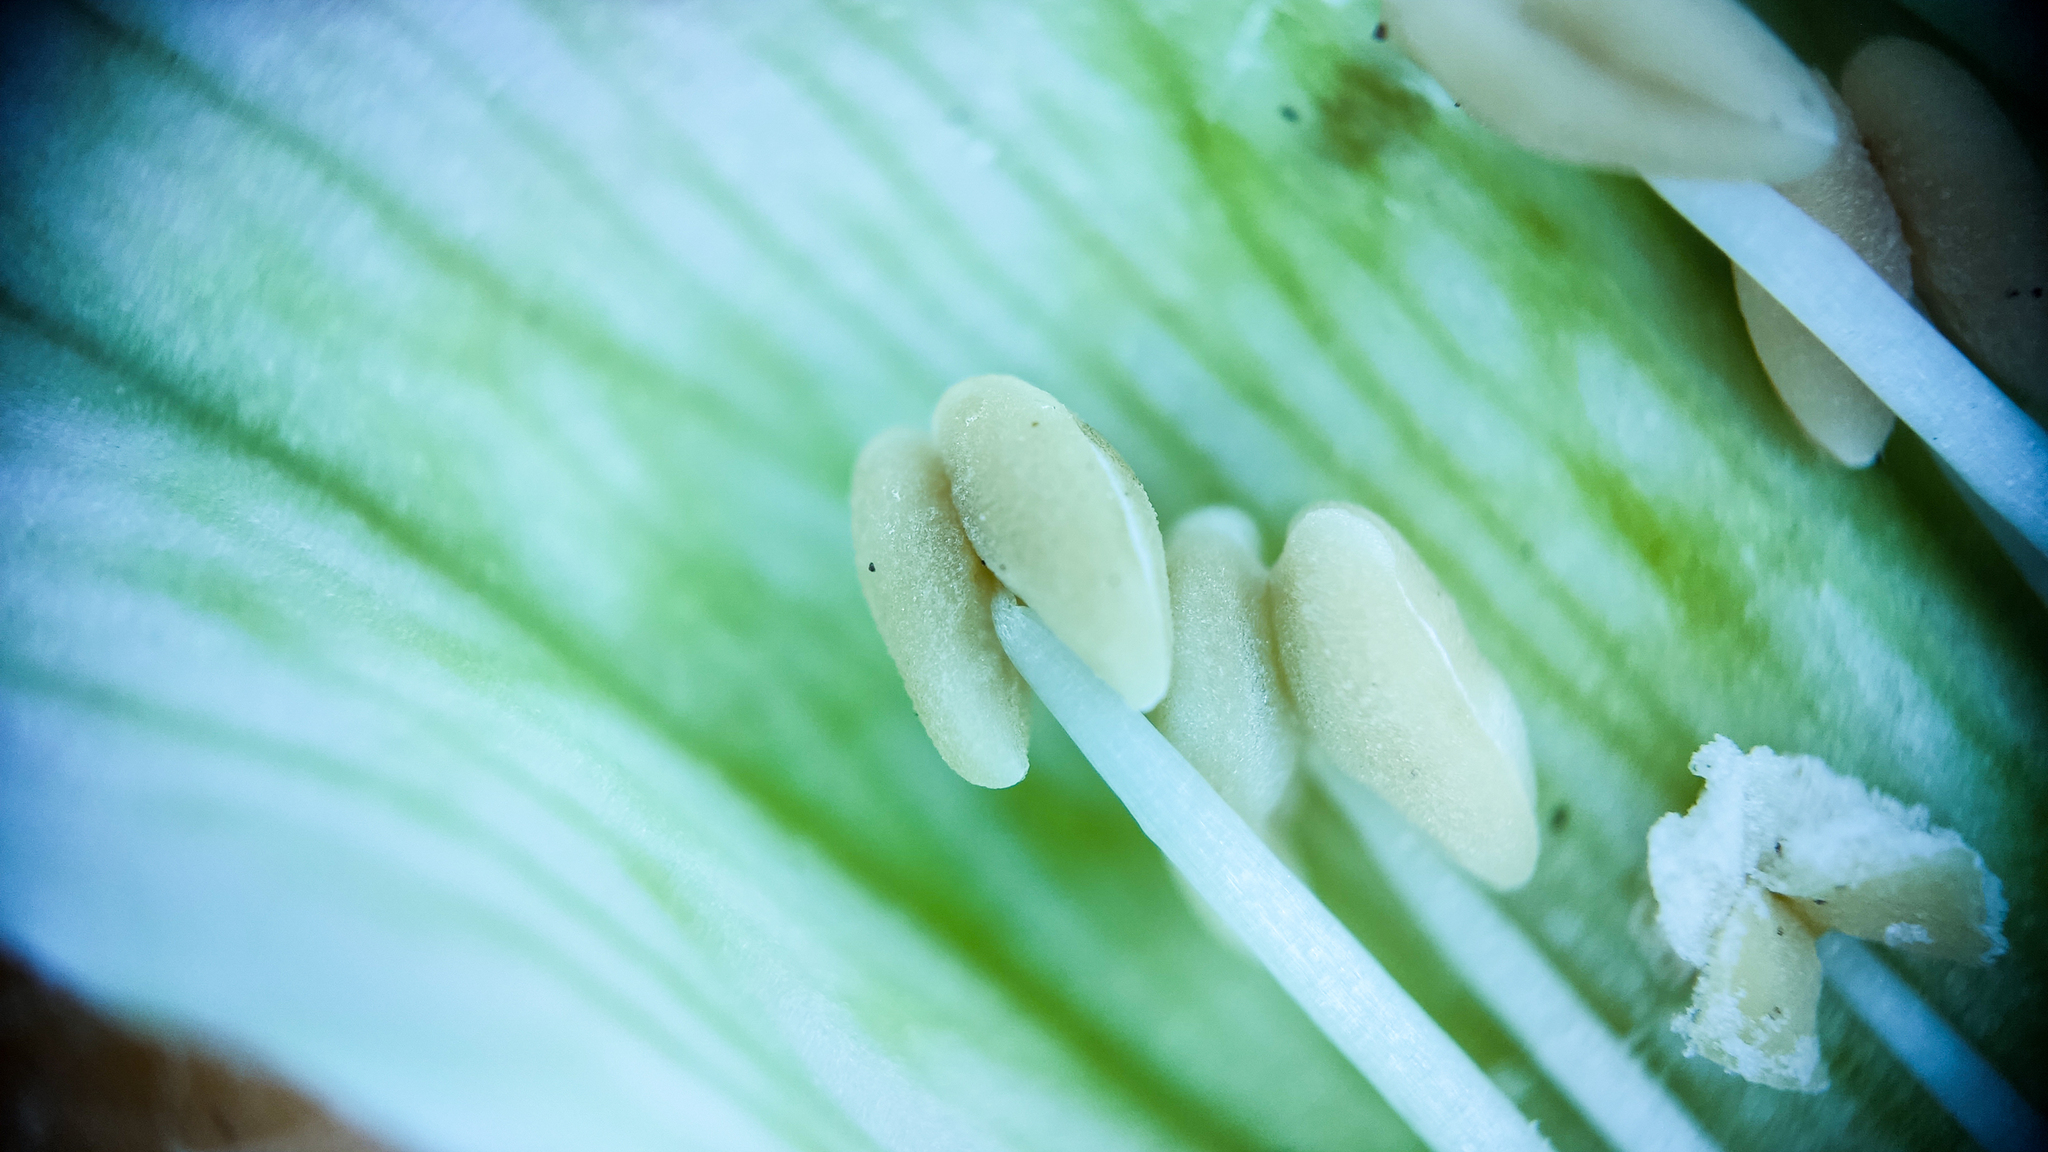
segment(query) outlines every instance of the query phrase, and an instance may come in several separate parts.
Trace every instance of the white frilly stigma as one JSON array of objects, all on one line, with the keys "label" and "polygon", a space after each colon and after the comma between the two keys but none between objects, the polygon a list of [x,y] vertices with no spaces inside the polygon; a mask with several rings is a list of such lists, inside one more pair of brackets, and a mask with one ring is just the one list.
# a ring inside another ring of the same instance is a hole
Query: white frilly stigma
[{"label": "white frilly stigma", "polygon": [[1925,808],[1909,808],[1809,756],[1781,755],[1761,746],[1746,754],[1723,736],[1696,752],[1690,769],[1708,783],[1687,814],[1667,813],[1648,835],[1648,867],[1662,933],[1680,958],[1701,969],[1691,1009],[1675,1023],[1693,1050],[1756,1082],[1812,1092],[1826,1086],[1814,1031],[1813,1003],[1819,988],[1818,936],[1832,930],[1916,954],[1955,962],[1988,963],[2006,950],[2002,928],[2007,906],[1998,880],[1956,832],[1930,823]]},{"label": "white frilly stigma", "polygon": [[1686,1038],[1686,1054],[1705,1056],[1752,1082],[1789,1091],[1820,1092],[1830,1086],[1817,1034],[1817,1008],[1823,979],[1815,932],[1763,888],[1753,882],[1742,888],[1713,938],[1688,1010],[1674,1021],[1674,1029]]}]

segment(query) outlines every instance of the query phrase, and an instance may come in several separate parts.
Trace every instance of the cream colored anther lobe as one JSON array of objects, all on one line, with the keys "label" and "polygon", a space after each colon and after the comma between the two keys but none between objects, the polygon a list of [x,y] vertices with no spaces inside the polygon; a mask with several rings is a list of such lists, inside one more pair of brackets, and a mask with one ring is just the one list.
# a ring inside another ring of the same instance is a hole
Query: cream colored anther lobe
[{"label": "cream colored anther lobe", "polygon": [[[1845,465],[1861,468],[1874,461],[1896,421],[1891,411],[1838,358],[1739,266],[1733,270],[1738,301],[1759,357],[1780,397],[1808,435]],[[1872,164],[1848,106],[1830,90],[1826,90],[1838,131],[1838,143],[1824,166],[1812,175],[1777,186],[1785,197],[1845,241],[1902,296],[1912,298],[1910,256],[1883,181]]]},{"label": "cream colored anther lobe", "polygon": [[1505,681],[1478,650],[1451,599],[1399,533],[1373,513],[1352,504],[1328,503],[1311,506],[1297,517],[1271,575],[1270,598],[1283,672],[1309,737],[1336,766],[1372,787],[1473,873],[1498,888],[1518,887],[1532,875],[1538,851],[1533,776],[1521,714]]},{"label": "cream colored anther lobe", "polygon": [[1172,629],[1164,551],[1154,511],[1136,477],[1107,443],[1052,396],[1012,376],[980,376],[957,383],[942,396],[931,420],[934,439],[952,485],[952,498],[975,549],[999,579],[1037,612],[1047,626],[1135,710],[1150,711],[1166,693],[1171,669]]},{"label": "cream colored anther lobe", "polygon": [[1266,597],[1267,574],[1259,554],[1259,531],[1248,515],[1233,507],[1211,507],[1182,518],[1168,535],[1166,549],[1174,627],[1174,669],[1171,690],[1152,716],[1161,732],[1255,830],[1264,830],[1287,792],[1297,763],[1298,740],[1281,683]]},{"label": "cream colored anther lobe", "polygon": [[873,617],[930,739],[946,763],[971,784],[1001,788],[1017,783],[1026,774],[1029,727],[1029,691],[1002,651],[990,615],[990,603],[999,586],[972,549],[954,506],[940,458],[925,435],[916,429],[896,429],[880,434],[865,447],[855,466],[852,490],[852,521],[857,575]]},{"label": "cream colored anther lobe", "polygon": [[2023,141],[1987,91],[1962,68],[1929,46],[1889,37],[1864,46],[1847,63],[1840,83],[1898,211],[1911,250],[1913,282],[1934,324],[2037,421],[2048,422],[2048,186]]},{"label": "cream colored anther lobe", "polygon": [[1817,1006],[1823,977],[1814,932],[1793,915],[1782,899],[1753,884],[1743,889],[1716,935],[1695,986],[1692,1004],[1675,1026],[1687,1038],[1687,1053],[1706,1056],[1750,1081],[1786,1090],[1818,1093],[1829,1086],[1817,1035]]},{"label": "cream colored anther lobe", "polygon": [[1667,176],[1776,182],[1799,178],[1820,167],[1834,144],[1834,133],[1825,98],[1795,57],[1735,0],[1385,0],[1382,11],[1390,36],[1439,81],[1475,118],[1534,151],[1573,163]]}]

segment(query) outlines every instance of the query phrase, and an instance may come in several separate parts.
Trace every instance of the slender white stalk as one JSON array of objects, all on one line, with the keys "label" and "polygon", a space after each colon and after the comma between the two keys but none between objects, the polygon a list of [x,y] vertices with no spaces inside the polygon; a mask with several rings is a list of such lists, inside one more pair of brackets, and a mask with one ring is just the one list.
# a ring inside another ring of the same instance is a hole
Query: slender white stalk
[{"label": "slender white stalk", "polygon": [[1365,786],[1319,761],[1313,765],[1323,786],[1355,826],[1395,892],[1450,965],[1611,1145],[1622,1152],[1718,1152],[1718,1147],[1658,1081],[1654,1079],[1509,918],[1443,857],[1425,837]]},{"label": "slender white stalk", "polygon": [[2048,550],[2048,437],[1844,242],[1765,185],[1651,177],[1650,185],[1808,328],[2036,549]]},{"label": "slender white stalk", "polygon": [[1144,717],[1129,708],[1041,623],[1036,614],[1001,595],[993,608],[998,634],[1016,667],[1150,837],[1215,912],[1419,1136],[1436,1151],[1511,1152],[1546,1149],[1551,1146],[1445,1032],[1385,971]]},{"label": "slender white stalk", "polygon": [[1874,1031],[1916,1078],[1987,1152],[2017,1152],[2048,1147],[2048,1123],[1949,1025],[1860,941],[1831,932],[1818,943],[1825,977],[1860,1019]]},{"label": "slender white stalk", "polygon": [[1977,519],[2012,560],[2026,583],[2043,602],[2048,602],[2048,555],[2025,540],[2012,525],[1994,511],[1944,463],[1937,461],[1944,474]]}]

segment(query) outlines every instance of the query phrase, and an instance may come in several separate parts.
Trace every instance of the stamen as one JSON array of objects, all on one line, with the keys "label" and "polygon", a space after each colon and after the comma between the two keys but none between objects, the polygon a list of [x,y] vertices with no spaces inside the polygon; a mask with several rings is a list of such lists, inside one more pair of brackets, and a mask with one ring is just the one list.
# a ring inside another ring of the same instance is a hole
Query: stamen
[{"label": "stamen", "polygon": [[1010,658],[1143,829],[1222,920],[1430,1148],[1514,1152],[1551,1147],[1495,1085],[1290,871],[1150,723],[1130,708],[1057,639],[1033,611],[1002,595],[994,606],[996,629]]},{"label": "stamen", "polygon": [[1387,0],[1381,8],[1390,36],[1449,90],[1475,118],[1533,151],[1576,164],[1696,178],[1783,181],[1809,174],[1827,158],[1836,138],[1825,99],[1797,59],[1746,9],[1727,0]]},{"label": "stamen", "polygon": [[1505,681],[1478,650],[1449,596],[1399,533],[1373,513],[1351,504],[1328,503],[1311,506],[1297,517],[1270,578],[1273,616],[1283,669],[1309,736],[1336,766],[1372,787],[1476,875],[1498,888],[1515,888],[1531,877],[1538,852],[1533,776],[1521,714]]},{"label": "stamen", "polygon": [[1011,376],[981,376],[958,382],[941,397],[932,418],[933,437],[952,484],[952,499],[974,548],[1000,581],[1039,611],[1049,627],[1138,711],[1150,710],[1166,694],[1171,669],[1172,629],[1164,551],[1154,511],[1141,485],[1112,447],[1049,394]]},{"label": "stamen", "polygon": [[949,494],[949,484],[928,437],[915,429],[894,429],[872,439],[857,460],[852,485],[852,522],[857,575],[874,619],[928,735],[945,762],[969,782],[988,787],[1009,787],[1026,775],[1029,716],[1028,690],[1001,650],[987,608],[999,585],[970,546]]}]

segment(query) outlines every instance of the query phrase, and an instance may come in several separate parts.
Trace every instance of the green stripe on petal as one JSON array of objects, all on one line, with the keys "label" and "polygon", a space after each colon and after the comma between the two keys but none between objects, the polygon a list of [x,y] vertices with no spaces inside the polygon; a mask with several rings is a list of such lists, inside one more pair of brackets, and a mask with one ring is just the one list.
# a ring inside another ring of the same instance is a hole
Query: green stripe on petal
[{"label": "green stripe on petal", "polygon": [[[1271,536],[1309,499],[1358,499],[1392,520],[1438,572],[1528,715],[1548,840],[1535,882],[1502,905],[1725,1145],[1948,1147],[1960,1134],[1863,1029],[1824,997],[1820,1024],[1837,1086],[1820,1098],[1769,1093],[1682,1058],[1666,1026],[1688,986],[1645,934],[1644,831],[1694,795],[1686,756],[1712,734],[1819,754],[1959,829],[2007,884],[2013,953],[1986,971],[1899,967],[2027,1096],[2042,1100],[2043,876],[2048,620],[1907,436],[1868,474],[1833,469],[1776,407],[1735,314],[1725,263],[1632,182],[1547,166],[1486,137],[1371,34],[1372,13],[1314,3],[879,6],[814,0],[676,8],[531,2],[460,10],[265,4],[63,7],[13,17],[0,76],[0,597],[0,934],[44,968],[123,1014],[251,1051],[374,1128],[418,1149],[688,1145],[742,1148],[1400,1148],[1414,1140],[1259,971],[1211,943],[1122,809],[1051,729],[1023,786],[989,795],[958,782],[927,746],[849,577],[845,490],[857,445],[974,372],[1011,371],[1052,390],[1120,447],[1166,518],[1219,499],[1251,508]],[[1395,973],[1564,1146],[1591,1133],[1434,955],[1325,804],[1302,816],[1311,879]]]}]

